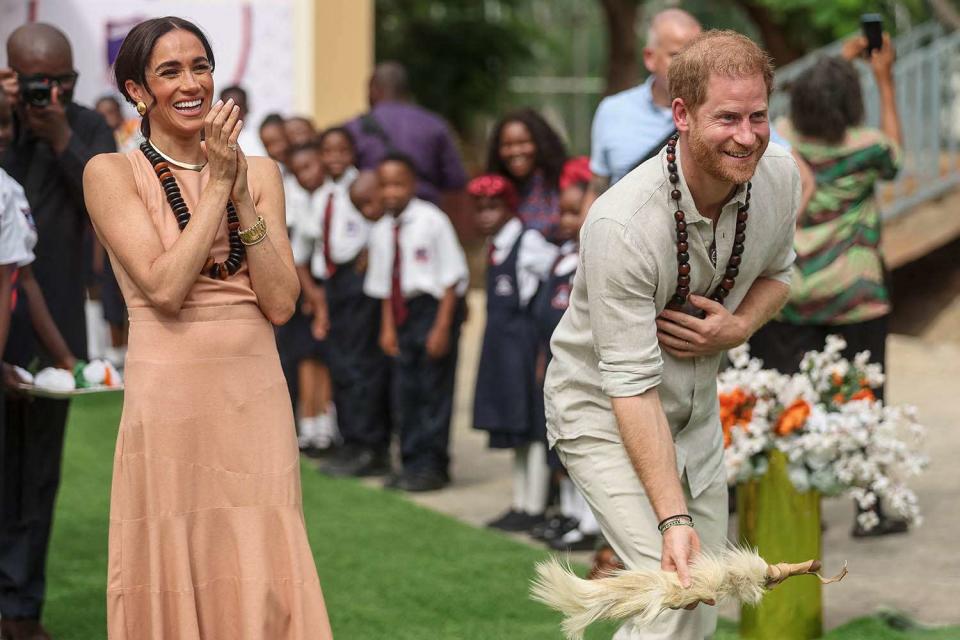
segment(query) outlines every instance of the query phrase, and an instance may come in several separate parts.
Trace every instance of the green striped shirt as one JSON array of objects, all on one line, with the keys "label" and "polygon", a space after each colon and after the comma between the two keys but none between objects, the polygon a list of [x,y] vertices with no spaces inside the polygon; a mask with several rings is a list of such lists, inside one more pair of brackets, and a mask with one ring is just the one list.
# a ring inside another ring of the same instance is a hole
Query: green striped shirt
[{"label": "green striped shirt", "polygon": [[884,276],[884,262],[880,246],[881,222],[875,192],[876,181],[894,178],[899,168],[899,151],[896,144],[879,131],[871,128],[850,128],[842,144],[831,145],[800,139],[788,121],[778,123],[778,128],[812,169],[816,180],[816,189],[805,211],[800,214],[794,242],[797,257],[794,265],[790,299],[782,311],[780,319],[789,323],[829,325],[863,322],[890,313],[890,299]]}]

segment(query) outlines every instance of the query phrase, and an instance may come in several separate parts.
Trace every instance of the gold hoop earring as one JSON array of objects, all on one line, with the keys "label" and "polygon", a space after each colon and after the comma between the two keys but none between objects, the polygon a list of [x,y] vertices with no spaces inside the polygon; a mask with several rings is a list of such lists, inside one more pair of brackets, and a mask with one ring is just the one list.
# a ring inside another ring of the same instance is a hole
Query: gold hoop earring
[{"label": "gold hoop earring", "polygon": [[144,102],[138,101],[136,104],[136,109],[138,113],[141,117],[145,115],[147,111],[147,108]]}]

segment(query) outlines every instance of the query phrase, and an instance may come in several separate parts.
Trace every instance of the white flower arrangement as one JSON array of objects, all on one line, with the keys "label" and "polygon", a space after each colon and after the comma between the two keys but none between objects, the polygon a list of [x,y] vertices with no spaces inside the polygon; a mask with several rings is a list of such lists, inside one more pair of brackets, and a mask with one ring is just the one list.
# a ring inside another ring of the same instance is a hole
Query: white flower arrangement
[{"label": "white flower arrangement", "polygon": [[[894,514],[917,526],[922,522],[915,493],[907,485],[907,480],[921,473],[928,459],[916,449],[924,434],[913,407],[890,407],[877,400],[871,390],[882,385],[884,378],[881,366],[868,363],[870,352],[857,353],[852,362],[839,356],[846,344],[842,338],[829,335],[824,350],[805,354],[798,374],[788,375],[764,368],[760,360],[750,357],[746,344],[728,353],[732,366],[719,374],[718,387],[728,483],[734,484],[762,476],[767,472],[767,452],[774,449],[782,451],[789,461],[788,474],[793,485],[800,493],[814,489],[827,496],[847,494],[867,510],[879,500]],[[868,530],[877,524],[877,514],[868,510],[859,516],[861,526]]]}]

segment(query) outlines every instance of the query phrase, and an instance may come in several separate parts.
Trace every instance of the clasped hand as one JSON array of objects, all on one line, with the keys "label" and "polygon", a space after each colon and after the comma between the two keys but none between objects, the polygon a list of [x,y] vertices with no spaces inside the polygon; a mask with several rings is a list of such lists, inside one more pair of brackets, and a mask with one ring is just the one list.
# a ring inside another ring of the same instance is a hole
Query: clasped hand
[{"label": "clasped hand", "polygon": [[211,179],[222,181],[231,185],[231,198],[235,203],[248,197],[247,180],[247,162],[245,156],[237,143],[244,122],[240,118],[240,108],[230,99],[225,103],[218,101],[210,110],[204,119],[204,147],[210,170]]},{"label": "clasped hand", "polygon": [[742,344],[748,338],[748,331],[740,318],[731,313],[722,305],[706,297],[690,295],[689,302],[706,313],[705,318],[698,318],[681,311],[664,310],[657,319],[657,337],[661,347],[676,358],[690,358],[717,354]]}]

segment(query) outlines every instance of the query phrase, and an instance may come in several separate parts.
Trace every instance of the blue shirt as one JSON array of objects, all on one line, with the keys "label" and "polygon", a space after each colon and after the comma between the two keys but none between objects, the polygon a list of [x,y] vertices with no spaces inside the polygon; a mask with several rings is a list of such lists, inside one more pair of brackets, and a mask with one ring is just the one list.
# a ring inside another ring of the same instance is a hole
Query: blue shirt
[{"label": "blue shirt", "polygon": [[[652,151],[652,147],[663,141],[675,128],[671,108],[655,105],[652,95],[653,76],[651,75],[640,85],[605,98],[600,102],[594,117],[591,134],[591,150],[590,167],[593,175],[610,177],[611,186],[634,168]],[[789,150],[790,144],[782,139],[771,127],[771,141]]]}]

